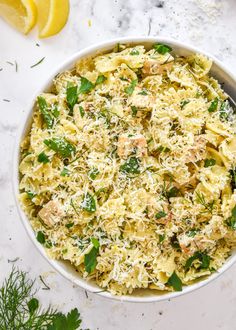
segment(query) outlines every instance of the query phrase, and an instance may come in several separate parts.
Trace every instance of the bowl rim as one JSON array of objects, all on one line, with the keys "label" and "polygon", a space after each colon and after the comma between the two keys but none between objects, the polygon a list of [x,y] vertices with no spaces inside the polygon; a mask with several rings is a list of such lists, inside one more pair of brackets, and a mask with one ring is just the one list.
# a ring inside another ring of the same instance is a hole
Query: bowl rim
[{"label": "bowl rim", "polygon": [[37,96],[46,89],[56,75],[74,64],[76,60],[94,54],[99,51],[102,52],[110,48],[119,43],[129,44],[156,43],[161,43],[170,44],[175,47],[177,47],[190,52],[203,54],[211,58],[218,68],[223,72],[230,76],[236,85],[236,76],[219,60],[212,55],[186,42],[182,42],[171,38],[148,36],[131,36],[127,37],[121,37],[111,39],[94,44],[79,51],[70,56],[52,70],[43,84],[37,90],[33,95],[29,103],[28,110],[25,112],[16,134],[15,143],[13,154],[13,169],[12,184],[15,201],[21,221],[29,237],[40,253],[49,264],[60,274],[65,278],[74,284],[90,292],[98,294],[100,296],[114,300],[130,302],[156,302],[171,299],[194,291],[204,286],[217,278],[233,265],[236,261],[236,254],[231,256],[219,270],[205,279],[193,284],[183,287],[183,291],[177,292],[170,292],[159,295],[141,296],[135,296],[129,295],[117,296],[105,291],[99,291],[87,281],[78,275],[76,277],[61,267],[58,261],[49,258],[44,248],[36,239],[34,231],[28,218],[21,208],[18,198],[19,192],[19,166],[20,144],[28,123],[32,117],[34,103]]}]

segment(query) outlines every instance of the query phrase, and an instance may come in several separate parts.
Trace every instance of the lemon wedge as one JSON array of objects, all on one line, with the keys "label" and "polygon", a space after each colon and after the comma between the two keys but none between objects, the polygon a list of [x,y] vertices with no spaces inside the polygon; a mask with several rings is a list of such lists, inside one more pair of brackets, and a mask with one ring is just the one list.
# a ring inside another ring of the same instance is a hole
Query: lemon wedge
[{"label": "lemon wedge", "polygon": [[66,23],[68,19],[69,11],[69,0],[39,0],[37,1],[38,13],[39,36],[39,37],[44,38],[49,37],[56,34],[63,28]]},{"label": "lemon wedge", "polygon": [[37,9],[35,4],[33,0],[0,0],[0,16],[19,31],[25,34],[26,34],[32,29],[36,22],[37,14]]}]

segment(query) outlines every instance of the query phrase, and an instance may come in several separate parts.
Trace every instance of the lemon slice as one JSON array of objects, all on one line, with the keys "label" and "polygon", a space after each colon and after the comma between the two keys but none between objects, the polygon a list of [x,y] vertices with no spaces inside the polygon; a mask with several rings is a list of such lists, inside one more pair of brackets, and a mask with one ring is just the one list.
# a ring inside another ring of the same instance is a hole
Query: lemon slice
[{"label": "lemon slice", "polygon": [[37,13],[37,9],[35,4],[33,0],[0,0],[0,16],[19,31],[25,34],[26,34],[32,29],[36,22]]},{"label": "lemon slice", "polygon": [[37,0],[38,14],[39,36],[41,38],[45,38],[56,34],[63,28],[67,21],[69,13],[69,0]]}]

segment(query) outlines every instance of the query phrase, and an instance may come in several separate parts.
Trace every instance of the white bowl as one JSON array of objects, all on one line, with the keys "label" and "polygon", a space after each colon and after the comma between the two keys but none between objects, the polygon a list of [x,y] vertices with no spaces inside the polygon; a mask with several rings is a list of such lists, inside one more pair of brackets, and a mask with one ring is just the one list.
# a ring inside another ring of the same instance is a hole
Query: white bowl
[{"label": "white bowl", "polygon": [[128,38],[119,38],[97,44],[89,47],[76,53],[54,70],[32,99],[32,103],[20,128],[19,133],[16,139],[16,146],[14,156],[14,165],[13,182],[16,202],[18,210],[24,226],[30,238],[41,254],[60,274],[75,284],[91,292],[99,294],[101,296],[118,300],[134,302],[151,302],[165,300],[179,296],[197,289],[214,280],[231,266],[236,260],[236,251],[231,255],[223,266],[215,273],[203,280],[191,285],[183,287],[183,291],[177,292],[160,293],[155,290],[138,290],[134,293],[130,295],[120,296],[115,296],[107,292],[100,292],[103,290],[93,282],[87,281],[80,276],[68,262],[52,260],[48,257],[42,245],[36,241],[34,232],[26,215],[22,210],[19,204],[18,198],[19,192],[19,170],[18,172],[20,149],[20,142],[27,132],[30,124],[34,102],[38,94],[50,87],[52,81],[56,74],[65,70],[72,68],[74,64],[78,59],[111,50],[117,43],[130,44],[143,44],[148,46],[158,42],[170,45],[173,49],[175,53],[182,55],[187,55],[193,53],[202,53],[213,59],[214,64],[210,73],[218,79],[220,83],[224,83],[224,89],[232,98],[236,99],[236,77],[226,69],[222,63],[212,56],[198,49],[183,43],[170,39],[165,38],[143,37],[130,37]]}]

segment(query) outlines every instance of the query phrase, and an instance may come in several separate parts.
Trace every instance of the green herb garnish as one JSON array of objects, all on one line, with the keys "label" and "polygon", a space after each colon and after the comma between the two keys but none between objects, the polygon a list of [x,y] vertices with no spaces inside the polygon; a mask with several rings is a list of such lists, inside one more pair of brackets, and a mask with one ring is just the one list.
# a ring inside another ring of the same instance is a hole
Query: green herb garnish
[{"label": "green herb garnish", "polygon": [[212,159],[205,159],[204,162],[204,167],[210,167],[215,165],[216,164],[216,160]]},{"label": "green herb garnish", "polygon": [[204,207],[208,212],[212,214],[214,208],[215,202],[214,200],[210,202],[207,203],[205,199],[205,196],[201,193],[196,192],[196,197],[197,195],[196,201],[203,206],[204,206]]},{"label": "green herb garnish", "polygon": [[217,110],[218,105],[219,101],[218,98],[215,98],[211,103],[210,107],[208,108],[208,112],[212,113],[213,112]]},{"label": "green herb garnish", "polygon": [[101,84],[107,80],[107,78],[103,75],[99,75],[96,80],[95,85],[97,85]]},{"label": "green herb garnish", "polygon": [[159,235],[159,243],[162,243],[163,242],[165,238],[165,234],[161,235],[160,233]]},{"label": "green herb garnish", "polygon": [[99,174],[99,170],[96,168],[91,169],[88,173],[89,178],[91,178],[93,180],[95,180],[98,174]]},{"label": "green herb garnish", "polygon": [[32,192],[28,191],[25,193],[27,193],[27,197],[31,200],[36,196],[36,194]]},{"label": "green herb garnish", "polygon": [[74,225],[73,221],[72,223],[69,223],[64,226],[69,229],[73,227]]},{"label": "green herb garnish", "polygon": [[33,68],[37,66],[43,62],[45,58],[44,56],[43,58],[42,58],[37,62],[31,66],[29,67],[32,68]]},{"label": "green herb garnish", "polygon": [[173,50],[172,49],[170,46],[162,44],[154,44],[153,47],[154,48],[157,53],[158,51],[158,53],[163,55]]},{"label": "green herb garnish", "polygon": [[66,99],[70,109],[70,115],[73,115],[73,109],[75,104],[77,103],[78,99],[78,87],[76,86],[71,86],[69,85],[66,90]]},{"label": "green herb garnish", "polygon": [[49,162],[50,162],[50,161],[47,155],[43,152],[41,152],[38,156],[38,162],[45,164]]},{"label": "green herb garnish", "polygon": [[136,117],[138,110],[136,106],[131,106],[132,117]]},{"label": "green herb garnish", "polygon": [[185,266],[185,270],[188,271],[192,265],[192,264],[195,260],[199,260],[200,261],[200,265],[199,268],[201,269],[205,269],[209,268],[209,266],[211,258],[206,254],[202,252],[197,251],[197,252],[193,253],[195,254],[189,258],[186,262]]},{"label": "green herb garnish", "polygon": [[46,240],[45,237],[44,233],[42,231],[38,231],[37,234],[37,236],[36,237],[39,243],[44,244]]},{"label": "green herb garnish", "polygon": [[190,230],[186,233],[188,237],[195,237],[196,235],[200,230],[198,229],[194,229]]},{"label": "green herb garnish", "polygon": [[144,89],[142,91],[137,94],[141,95],[148,95],[147,91]]},{"label": "green herb garnish", "polygon": [[175,291],[182,291],[182,282],[180,278],[178,276],[175,271],[174,271],[168,280],[167,284],[168,283],[171,287],[172,286]]},{"label": "green herb garnish", "polygon": [[94,198],[90,193],[86,193],[84,196],[83,200],[81,204],[81,208],[84,210],[85,210],[90,213],[92,213],[96,211],[96,202]]},{"label": "green herb garnish", "polygon": [[185,106],[186,105],[191,102],[188,100],[183,100],[180,102],[180,106],[182,110]]},{"label": "green herb garnish", "polygon": [[155,216],[156,219],[160,219],[164,217],[166,217],[167,213],[166,213],[163,211],[159,211]]},{"label": "green herb garnish", "polygon": [[75,154],[76,149],[73,145],[69,143],[66,139],[62,138],[54,137],[56,138],[48,139],[44,140],[44,144],[48,146],[48,148],[54,151],[62,157],[65,158],[70,157],[74,152]]},{"label": "green herb garnish", "polygon": [[99,241],[95,238],[91,238],[91,242],[93,245],[93,247],[88,254],[85,254],[84,261],[86,273],[87,271],[89,274],[95,270],[97,263],[97,258],[99,251],[99,245],[100,247]]},{"label": "green herb garnish", "polygon": [[125,88],[125,93],[129,95],[129,96],[133,94],[135,88],[138,82],[138,80],[136,79],[134,80],[132,80],[129,86]]},{"label": "green herb garnish", "polygon": [[88,93],[89,92],[94,88],[94,84],[87,79],[88,78],[82,77],[81,78],[81,84],[79,89],[79,93],[84,94]]},{"label": "green herb garnish", "polygon": [[231,217],[229,217],[226,221],[226,223],[231,229],[236,230],[236,207],[235,205],[231,212]]},{"label": "green herb garnish", "polygon": [[176,187],[174,186],[168,190],[166,194],[167,194],[167,198],[176,197],[177,197],[179,193],[179,189]]},{"label": "green herb garnish", "polygon": [[85,114],[84,108],[81,106],[79,106],[79,109],[81,118],[83,118]]},{"label": "green herb garnish", "polygon": [[48,106],[45,99],[43,97],[39,96],[37,99],[38,104],[39,108],[40,111],[42,115],[48,129],[51,129],[53,127],[54,121],[54,120],[51,114],[48,110]]},{"label": "green herb garnish", "polygon": [[130,55],[139,55],[139,51],[138,50],[134,48],[134,49],[131,50]]},{"label": "green herb garnish", "polygon": [[61,176],[66,177],[64,176],[69,176],[70,172],[69,171],[66,167],[64,167],[60,174]]},{"label": "green herb garnish", "polygon": [[140,174],[140,164],[139,160],[135,157],[130,157],[124,164],[120,166],[120,171],[127,174],[127,173],[132,174]]}]

